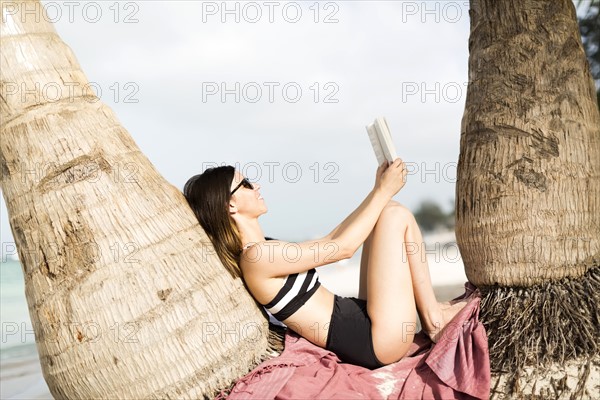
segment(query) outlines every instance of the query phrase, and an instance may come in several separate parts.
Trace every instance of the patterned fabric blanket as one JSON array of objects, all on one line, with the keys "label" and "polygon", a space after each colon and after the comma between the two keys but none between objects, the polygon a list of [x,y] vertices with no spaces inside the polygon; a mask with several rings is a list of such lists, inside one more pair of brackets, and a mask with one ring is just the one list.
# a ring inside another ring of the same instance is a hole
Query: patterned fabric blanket
[{"label": "patterned fabric blanket", "polygon": [[[311,343],[288,329],[285,338],[285,348],[281,355],[262,363],[238,381],[227,396],[228,399],[423,399],[488,399],[490,394],[490,366],[486,332],[478,318],[481,296],[474,286],[467,282],[464,294],[456,299],[469,298],[468,303],[444,330],[439,341],[434,344],[423,331],[417,334],[407,355],[398,362],[373,370],[341,362],[335,354]],[[217,398],[225,398],[224,393]]]}]

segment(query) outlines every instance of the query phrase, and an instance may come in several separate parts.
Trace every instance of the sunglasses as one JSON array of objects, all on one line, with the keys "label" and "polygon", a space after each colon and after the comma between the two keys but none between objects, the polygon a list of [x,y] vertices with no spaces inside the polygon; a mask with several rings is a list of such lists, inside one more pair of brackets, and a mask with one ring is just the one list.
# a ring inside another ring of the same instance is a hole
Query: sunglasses
[{"label": "sunglasses", "polygon": [[231,193],[232,196],[242,185],[245,188],[253,190],[254,188],[253,184],[245,178],[244,178],[233,190]]}]

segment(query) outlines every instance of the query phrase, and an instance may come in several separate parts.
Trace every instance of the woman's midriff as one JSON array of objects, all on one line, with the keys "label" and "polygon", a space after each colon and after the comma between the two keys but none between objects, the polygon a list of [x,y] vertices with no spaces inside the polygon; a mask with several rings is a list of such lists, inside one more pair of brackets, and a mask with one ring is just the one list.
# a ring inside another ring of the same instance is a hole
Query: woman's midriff
[{"label": "woman's midriff", "polygon": [[334,296],[331,292],[321,285],[310,299],[297,311],[287,319],[282,322],[297,333],[312,342],[324,348],[326,344],[329,324],[333,310]]}]

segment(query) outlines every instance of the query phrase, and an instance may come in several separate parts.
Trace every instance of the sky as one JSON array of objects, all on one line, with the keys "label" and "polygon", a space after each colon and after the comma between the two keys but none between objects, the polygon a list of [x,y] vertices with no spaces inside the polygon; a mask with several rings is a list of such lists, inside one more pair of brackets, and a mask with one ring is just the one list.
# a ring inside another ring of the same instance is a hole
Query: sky
[{"label": "sky", "polygon": [[[377,163],[364,126],[380,116],[386,117],[398,155],[409,167],[407,183],[394,199],[415,211],[422,200],[434,200],[448,212],[453,206],[462,117],[467,89],[469,20],[467,1],[295,1],[219,2],[203,1],[44,1],[40,15],[53,22],[63,41],[70,46],[99,98],[116,112],[117,117],[162,176],[181,191],[186,180],[210,166],[234,164],[246,177],[262,184],[261,192],[269,211],[259,219],[266,235],[293,242],[325,235],[353,211],[373,188]],[[3,251],[13,242],[4,197],[0,201],[0,232]]]}]

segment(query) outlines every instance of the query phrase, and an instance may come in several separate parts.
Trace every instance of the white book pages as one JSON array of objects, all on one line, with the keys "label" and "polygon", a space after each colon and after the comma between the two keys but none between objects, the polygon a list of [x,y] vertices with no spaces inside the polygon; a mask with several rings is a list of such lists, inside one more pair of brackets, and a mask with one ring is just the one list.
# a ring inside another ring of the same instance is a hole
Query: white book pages
[{"label": "white book pages", "polygon": [[386,161],[393,162],[397,157],[395,147],[392,140],[390,131],[386,120],[382,116],[375,119],[373,124],[367,126],[367,132],[377,159],[378,165],[382,164]]},{"label": "white book pages", "polygon": [[377,132],[374,123],[366,127],[370,141],[376,157],[378,165],[383,164],[386,160],[386,158],[379,140]]},{"label": "white book pages", "polygon": [[382,117],[377,119],[376,127],[380,133],[380,143],[387,160],[393,162],[397,157],[395,147],[392,140],[390,131],[386,119]]}]

